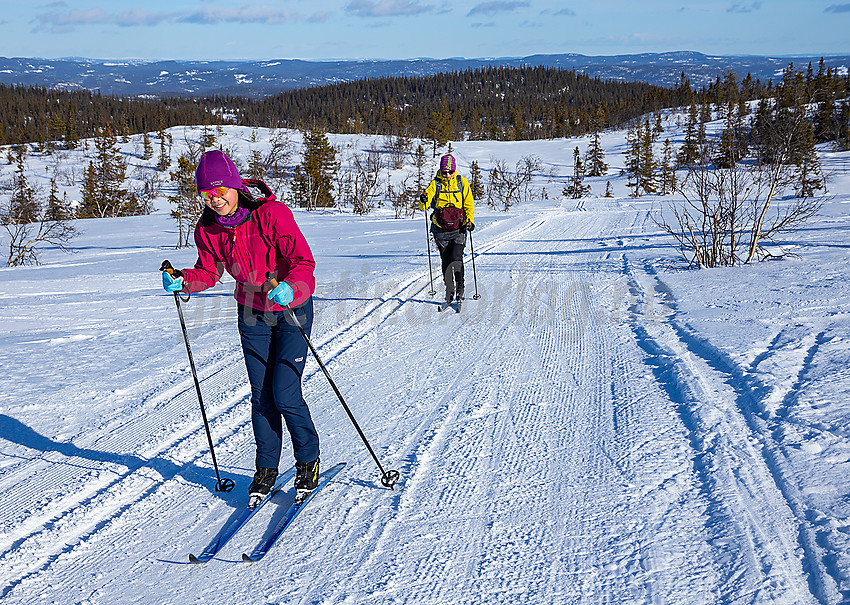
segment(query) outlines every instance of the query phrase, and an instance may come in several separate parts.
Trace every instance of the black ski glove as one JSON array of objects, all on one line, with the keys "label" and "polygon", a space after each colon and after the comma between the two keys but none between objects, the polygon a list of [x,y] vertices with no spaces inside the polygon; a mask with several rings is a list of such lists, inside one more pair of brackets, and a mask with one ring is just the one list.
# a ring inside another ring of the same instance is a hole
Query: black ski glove
[{"label": "black ski glove", "polygon": [[470,232],[472,232],[474,230],[475,226],[473,222],[468,222],[466,226],[467,230]]}]

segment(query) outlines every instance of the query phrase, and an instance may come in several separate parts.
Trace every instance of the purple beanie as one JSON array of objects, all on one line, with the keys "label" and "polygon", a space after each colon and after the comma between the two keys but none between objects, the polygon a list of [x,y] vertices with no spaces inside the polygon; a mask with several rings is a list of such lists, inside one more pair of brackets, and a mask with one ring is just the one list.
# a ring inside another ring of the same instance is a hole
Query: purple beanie
[{"label": "purple beanie", "polygon": [[440,170],[449,170],[452,172],[456,172],[456,164],[455,160],[453,156],[449,154],[442,156],[440,164]]},{"label": "purple beanie", "polygon": [[196,184],[198,193],[219,186],[223,186],[236,189],[246,190],[237,168],[233,162],[226,154],[219,150],[212,150],[205,153],[202,157],[196,170]]}]

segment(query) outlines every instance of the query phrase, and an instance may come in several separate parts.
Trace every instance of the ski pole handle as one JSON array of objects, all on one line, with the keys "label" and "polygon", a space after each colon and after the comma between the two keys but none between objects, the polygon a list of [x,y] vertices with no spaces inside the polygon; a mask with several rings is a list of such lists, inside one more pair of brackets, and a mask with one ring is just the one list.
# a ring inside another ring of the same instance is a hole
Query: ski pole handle
[{"label": "ski pole handle", "polygon": [[[173,276],[179,272],[171,265],[169,260],[164,260],[161,265],[160,270],[165,272],[172,276]],[[175,298],[178,302],[178,311],[179,309],[179,301],[181,300],[184,302],[189,302],[191,294],[187,293],[185,297],[181,296],[179,291],[173,291]]]},{"label": "ski pole handle", "polygon": [[[267,272],[266,276],[267,278],[267,282],[271,287],[270,291],[279,286],[280,284],[273,276],[271,272]],[[294,313],[291,308],[289,304],[281,306],[284,306],[284,311],[287,312],[290,318],[297,323],[298,323]],[[275,304],[277,301],[270,298],[269,300],[274,300]]]},{"label": "ski pole handle", "polygon": [[271,272],[267,272],[266,276],[269,283],[272,287],[273,288],[278,287],[279,283],[273,276]]}]

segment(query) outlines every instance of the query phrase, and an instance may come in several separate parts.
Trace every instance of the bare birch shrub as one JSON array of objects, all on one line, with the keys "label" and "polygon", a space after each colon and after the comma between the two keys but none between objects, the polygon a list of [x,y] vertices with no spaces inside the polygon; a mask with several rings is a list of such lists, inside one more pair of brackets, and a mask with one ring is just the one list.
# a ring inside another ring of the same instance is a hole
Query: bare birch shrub
[{"label": "bare birch shrub", "polygon": [[535,156],[525,156],[518,161],[513,171],[509,170],[506,161],[499,159],[491,159],[492,168],[489,174],[487,190],[487,204],[494,209],[500,209],[506,212],[514,205],[529,200],[536,192],[531,186],[534,176],[542,171],[542,161]]},{"label": "bare birch shrub", "polygon": [[374,145],[364,154],[357,152],[353,153],[349,159],[352,176],[352,200],[354,212],[361,215],[369,214],[375,207],[382,192],[380,174],[384,166],[383,158],[379,149]]},{"label": "bare birch shrub", "polygon": [[[699,161],[689,166],[687,174],[678,188],[684,199],[684,205],[667,204],[668,214],[656,216],[656,223],[675,239],[679,251],[690,266],[703,267],[733,266],[755,260],[790,255],[789,251],[778,245],[777,237],[797,230],[815,215],[823,205],[824,199],[810,196],[790,198],[782,205],[776,203],[796,182],[795,166],[791,162],[791,152],[780,152],[769,162],[752,159],[727,161],[720,165],[710,158],[716,157],[716,142],[708,142],[701,146]],[[791,150],[789,137],[787,148]]]},{"label": "bare birch shrub", "polygon": [[[78,234],[74,221],[67,218],[49,219],[50,215],[38,205],[36,214],[32,215],[23,211],[23,205],[16,202],[13,189],[8,199],[0,210],[0,221],[9,238],[9,254],[7,260],[8,266],[13,267],[21,265],[40,265],[39,256],[45,246],[53,246],[65,252],[71,252],[69,245],[71,239]],[[36,200],[43,194],[38,187],[30,187],[23,185]]]}]

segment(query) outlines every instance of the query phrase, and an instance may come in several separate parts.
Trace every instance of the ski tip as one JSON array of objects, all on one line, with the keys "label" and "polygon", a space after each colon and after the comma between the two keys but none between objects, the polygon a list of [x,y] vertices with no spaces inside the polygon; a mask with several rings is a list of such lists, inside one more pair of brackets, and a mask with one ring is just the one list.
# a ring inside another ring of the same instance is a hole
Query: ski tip
[{"label": "ski tip", "polygon": [[197,564],[201,564],[205,562],[199,559],[192,554],[189,554],[189,559],[190,563]]},{"label": "ski tip", "polygon": [[252,563],[260,559],[253,559],[247,554],[243,553],[242,556],[242,560],[245,562]]}]

